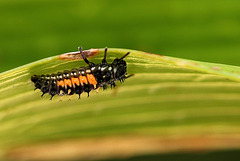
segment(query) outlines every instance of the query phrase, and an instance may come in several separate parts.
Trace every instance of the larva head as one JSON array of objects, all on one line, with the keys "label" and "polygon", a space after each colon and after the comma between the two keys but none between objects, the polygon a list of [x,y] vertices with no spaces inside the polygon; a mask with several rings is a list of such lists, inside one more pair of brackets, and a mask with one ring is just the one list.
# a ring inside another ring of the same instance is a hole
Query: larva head
[{"label": "larva head", "polygon": [[112,64],[113,66],[114,77],[119,80],[120,80],[126,77],[127,71],[127,65],[126,61],[123,60],[126,56],[130,54],[130,52],[129,52],[126,54],[121,58],[120,59],[116,58],[113,62]]}]

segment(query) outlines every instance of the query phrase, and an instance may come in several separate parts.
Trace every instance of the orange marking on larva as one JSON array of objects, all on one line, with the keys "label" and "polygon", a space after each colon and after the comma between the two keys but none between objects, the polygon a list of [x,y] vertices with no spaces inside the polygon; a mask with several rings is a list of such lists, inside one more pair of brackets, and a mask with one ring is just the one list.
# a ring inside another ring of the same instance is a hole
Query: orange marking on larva
[{"label": "orange marking on larva", "polygon": [[71,89],[68,89],[68,94],[72,93],[71,92]]},{"label": "orange marking on larva", "polygon": [[96,90],[95,88],[96,92],[96,93],[100,93],[99,92],[100,87],[99,86]]},{"label": "orange marking on larva", "polygon": [[64,79],[64,83],[66,87],[67,86],[71,87],[72,85],[72,83],[70,79]]},{"label": "orange marking on larva", "polygon": [[97,82],[95,78],[92,74],[87,74],[87,78],[89,83],[95,86],[97,85]]},{"label": "orange marking on larva", "polygon": [[81,76],[80,74],[79,79],[81,84],[83,85],[84,84],[88,84],[88,82],[86,76]]},{"label": "orange marking on larva", "polygon": [[73,85],[78,85],[79,87],[80,83],[78,78],[76,78],[72,77],[71,80]]},{"label": "orange marking on larva", "polygon": [[64,81],[62,80],[58,81],[57,80],[57,85],[60,86],[64,87]]}]

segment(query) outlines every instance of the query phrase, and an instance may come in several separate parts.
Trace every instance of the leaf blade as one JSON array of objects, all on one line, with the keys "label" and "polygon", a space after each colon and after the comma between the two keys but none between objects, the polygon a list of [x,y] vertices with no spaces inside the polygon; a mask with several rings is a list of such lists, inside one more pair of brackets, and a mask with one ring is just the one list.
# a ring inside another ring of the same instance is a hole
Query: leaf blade
[{"label": "leaf blade", "polygon": [[[0,136],[4,141],[0,143],[3,151],[14,156],[13,150],[8,150],[12,147],[17,146],[16,150],[38,143],[45,145],[50,145],[59,140],[63,141],[75,138],[81,142],[90,138],[102,138],[121,137],[127,145],[129,135],[139,137],[143,137],[147,140],[153,136],[157,139],[161,138],[171,140],[176,136],[180,138],[188,141],[192,138],[197,138],[201,140],[210,136],[211,146],[198,146],[197,149],[202,148],[214,150],[218,149],[214,141],[216,134],[221,138],[217,145],[224,149],[240,147],[238,143],[239,137],[240,93],[239,77],[236,73],[240,72],[239,67],[200,62],[145,53],[126,49],[109,49],[109,60],[119,57],[129,51],[132,53],[126,58],[128,65],[128,74],[136,74],[122,84],[118,84],[117,90],[109,90],[101,92],[98,95],[92,94],[88,100],[84,95],[81,101],[77,101],[77,96],[72,98],[72,101],[67,101],[67,97],[62,103],[55,99],[52,101],[48,101],[49,97],[39,98],[40,92],[38,91],[33,92],[33,85],[30,81],[30,76],[37,73],[42,74],[49,73],[84,65],[84,61],[60,61],[58,56],[33,63],[1,74],[0,77],[0,118],[1,122],[0,129]],[[100,62],[102,58],[104,49],[100,49],[98,54],[92,60]],[[228,135],[234,135],[236,144],[232,144],[232,141],[227,144]],[[135,153],[133,147],[131,155],[138,155],[140,149],[135,146]],[[159,153],[164,153],[164,149],[158,151],[155,148],[154,152]],[[179,145],[180,149],[185,147],[185,142]],[[107,157],[119,155],[114,153]],[[160,147],[162,142],[155,147]],[[170,145],[175,149],[177,146]],[[152,153],[146,149],[147,153]],[[101,159],[101,154],[99,151],[99,156]],[[14,157],[21,157],[20,153],[19,155]],[[80,158],[86,155],[82,154]]]}]

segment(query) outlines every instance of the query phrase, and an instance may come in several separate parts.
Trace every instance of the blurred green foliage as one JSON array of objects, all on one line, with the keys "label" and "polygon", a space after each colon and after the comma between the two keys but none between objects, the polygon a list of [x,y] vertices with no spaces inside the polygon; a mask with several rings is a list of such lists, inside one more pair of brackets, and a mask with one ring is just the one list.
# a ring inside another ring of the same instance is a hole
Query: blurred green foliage
[{"label": "blurred green foliage", "polygon": [[194,0],[171,0],[167,1],[131,0],[114,1],[108,0],[91,0],[87,1],[73,0],[10,0],[1,0],[0,3],[0,72],[40,59],[70,51],[76,51],[78,46],[83,46],[85,50],[89,48],[110,47],[127,48],[178,57],[211,62],[239,65],[240,51],[240,1],[235,0],[204,0],[200,1]]}]

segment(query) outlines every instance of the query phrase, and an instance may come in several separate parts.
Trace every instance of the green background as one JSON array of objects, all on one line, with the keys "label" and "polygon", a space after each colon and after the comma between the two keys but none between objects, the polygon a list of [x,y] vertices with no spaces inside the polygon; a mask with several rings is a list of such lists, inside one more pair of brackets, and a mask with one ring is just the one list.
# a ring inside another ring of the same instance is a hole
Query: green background
[{"label": "green background", "polygon": [[146,0],[123,0],[119,1],[103,0],[86,1],[72,0],[0,0],[0,71],[2,72],[21,65],[47,57],[71,51],[76,51],[78,46],[83,46],[84,49],[109,47],[134,49],[154,53],[183,58],[212,62],[236,65],[240,65],[240,1],[226,0],[174,0],[162,1],[158,0],[154,1]]},{"label": "green background", "polygon": [[[86,1],[74,0],[0,0],[0,72],[2,72],[40,59],[67,52],[76,51],[78,46],[83,46],[84,49],[109,47],[112,48],[125,48],[145,51],[158,54],[203,61],[235,65],[240,66],[240,0],[234,0],[157,0],[153,1],[149,0],[123,0],[119,1],[109,0],[90,0]],[[200,156],[197,154],[167,154],[152,156],[146,156],[146,160],[154,160],[160,157],[164,160],[179,158],[193,160],[203,160],[210,157],[213,160],[226,159],[233,160],[239,157],[239,151],[234,151],[206,153]],[[139,160],[137,156],[129,159],[132,160]],[[225,90],[225,88],[219,88],[219,90]],[[16,89],[11,91],[16,93]],[[39,97],[37,92],[35,97]],[[235,87],[231,89],[238,90]],[[32,86],[27,86],[32,89]],[[228,122],[223,120],[224,123]]]}]

